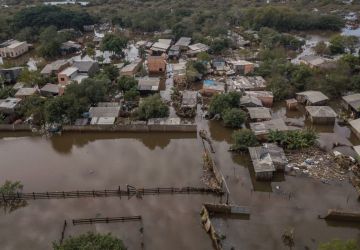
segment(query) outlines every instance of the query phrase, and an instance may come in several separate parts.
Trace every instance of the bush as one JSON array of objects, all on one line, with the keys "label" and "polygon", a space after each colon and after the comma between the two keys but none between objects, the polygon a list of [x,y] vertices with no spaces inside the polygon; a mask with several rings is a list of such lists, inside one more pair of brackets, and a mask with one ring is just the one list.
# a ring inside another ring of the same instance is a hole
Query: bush
[{"label": "bush", "polygon": [[169,114],[169,108],[162,100],[160,96],[161,95],[156,94],[145,98],[144,99],[140,104],[137,113],[139,119],[142,120],[147,120],[151,118],[160,118],[167,117]]},{"label": "bush", "polygon": [[245,112],[241,110],[236,108],[232,108],[232,109],[225,110],[222,115],[222,116],[224,123],[227,127],[236,128],[241,128],[241,127],[246,119],[246,114]]},{"label": "bush", "polygon": [[109,234],[102,234],[90,232],[86,234],[82,234],[75,237],[71,237],[67,239],[61,244],[53,243],[53,250],[77,250],[81,249],[84,250],[100,250],[104,249],[109,250],[126,250],[126,248],[121,240]]},{"label": "bush", "polygon": [[335,239],[327,243],[321,243],[319,246],[318,250],[359,250],[359,247],[356,241],[355,240],[351,240],[345,241]]},{"label": "bush", "polygon": [[259,144],[255,135],[251,130],[247,129],[242,129],[233,132],[232,137],[234,142],[232,146],[231,145],[231,150],[238,151],[245,151],[249,147],[257,146]]},{"label": "bush", "polygon": [[269,133],[268,137],[268,141],[276,143],[288,149],[294,150],[297,149],[301,149],[313,146],[314,145],[317,138],[317,135],[315,131],[311,130],[302,130],[280,131],[275,131],[271,130]]}]

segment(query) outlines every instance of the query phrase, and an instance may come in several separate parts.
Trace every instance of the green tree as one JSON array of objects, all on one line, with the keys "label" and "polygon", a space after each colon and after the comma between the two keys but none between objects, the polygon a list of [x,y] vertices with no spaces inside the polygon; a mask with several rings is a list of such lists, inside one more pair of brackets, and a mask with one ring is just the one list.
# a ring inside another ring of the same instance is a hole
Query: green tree
[{"label": "green tree", "polygon": [[342,240],[335,239],[327,243],[321,243],[318,248],[318,250],[359,250],[360,248],[360,247],[356,241],[354,240],[342,241],[344,240]]},{"label": "green tree", "polygon": [[234,131],[232,135],[233,141],[234,141],[231,147],[231,150],[238,151],[243,151],[247,150],[248,147],[253,147],[258,145],[258,143],[257,139],[255,135],[251,130],[247,129],[243,129],[235,131]]},{"label": "green tree", "polygon": [[72,237],[65,239],[63,243],[61,244],[54,242],[53,247],[54,250],[106,250],[126,250],[126,248],[121,240],[115,237],[110,234],[102,234],[89,232],[86,234],[82,234],[78,236]]},{"label": "green tree", "polygon": [[209,111],[210,115],[214,115],[218,114],[222,115],[224,111],[233,108],[238,108],[240,105],[240,100],[241,94],[238,92],[228,92],[230,93],[221,94],[213,96],[210,102],[209,107]]},{"label": "green tree", "polygon": [[56,29],[56,27],[52,26],[50,26],[46,28],[40,33],[40,45],[38,48],[40,55],[46,58],[53,58],[57,57],[60,53],[60,47],[62,42],[64,42],[63,38],[59,35]]},{"label": "green tree", "polygon": [[241,128],[243,124],[246,119],[246,113],[243,111],[237,108],[233,108],[231,109],[225,110],[222,115],[222,120],[223,118],[224,123],[227,127],[236,128]]},{"label": "green tree", "polygon": [[38,96],[30,96],[23,101],[19,111],[20,116],[26,118],[30,116],[32,116],[32,123],[36,125],[43,125],[45,122],[45,107],[46,99],[42,97]]},{"label": "green tree", "polygon": [[129,90],[127,90],[124,94],[124,100],[129,101],[135,101],[139,98],[140,94],[136,87],[134,87]]},{"label": "green tree", "polygon": [[162,100],[160,96],[161,95],[156,94],[145,98],[143,100],[140,104],[137,112],[139,120],[147,120],[151,118],[160,118],[167,117],[169,114],[169,108]]},{"label": "green tree", "polygon": [[330,41],[330,45],[329,48],[331,53],[334,54],[341,54],[345,52],[345,40],[343,36],[339,35],[336,35],[332,37]]},{"label": "green tree", "polygon": [[18,79],[19,82],[22,82],[29,86],[33,86],[38,85],[43,86],[45,83],[46,85],[46,79],[41,75],[39,71],[31,71],[27,68],[26,68],[21,71],[21,72]]},{"label": "green tree", "polygon": [[113,65],[105,65],[103,69],[103,73],[112,81],[116,80],[119,76],[119,69]]},{"label": "green tree", "polygon": [[0,99],[5,99],[9,97],[13,97],[15,93],[15,91],[12,87],[8,86],[4,86],[6,87],[0,88]]},{"label": "green tree", "polygon": [[135,78],[127,76],[121,76],[117,81],[118,88],[119,90],[124,92],[128,91],[133,88],[138,86],[138,82]]},{"label": "green tree", "polygon": [[112,51],[119,55],[123,56],[124,55],[123,50],[124,49],[127,47],[128,39],[125,37],[119,35],[111,34],[106,34],[102,41],[101,48],[102,51]]},{"label": "green tree", "polygon": [[197,59],[202,62],[210,62],[211,60],[211,59],[210,55],[206,52],[199,52],[201,53],[197,54]]},{"label": "green tree", "polygon": [[321,56],[330,54],[330,50],[326,43],[323,41],[319,41],[314,48],[313,48],[316,53],[316,54],[321,55]]}]

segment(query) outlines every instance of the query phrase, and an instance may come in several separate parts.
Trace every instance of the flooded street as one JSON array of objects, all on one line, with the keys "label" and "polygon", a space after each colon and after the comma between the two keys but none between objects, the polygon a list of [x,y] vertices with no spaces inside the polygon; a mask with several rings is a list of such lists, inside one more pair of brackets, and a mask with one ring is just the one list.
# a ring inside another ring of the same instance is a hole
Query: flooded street
[{"label": "flooded street", "polygon": [[[202,187],[202,145],[196,134],[130,133],[116,134],[112,133],[66,134],[48,139],[24,134],[0,134],[1,182],[7,180],[20,180],[24,185],[24,192],[41,191],[55,191],[109,189],[128,184],[138,187],[180,187],[187,186]],[[215,148],[218,165],[223,173],[229,186],[231,194],[231,203],[251,207],[251,215],[249,220],[243,220],[218,218],[214,219],[217,230],[226,236],[224,249],[289,249],[282,244],[281,234],[289,228],[295,228],[295,249],[316,249],[318,243],[336,238],[348,239],[359,237],[360,229],[350,225],[328,225],[324,220],[320,220],[316,217],[331,208],[359,209],[356,192],[348,182],[325,184],[307,177],[277,176],[272,183],[255,182],[252,165],[248,155],[233,154],[228,152],[232,130],[223,128],[219,122],[200,121],[199,129],[204,128],[209,131]],[[64,220],[84,218],[142,215],[143,223],[137,222],[68,226],[65,237],[90,231],[109,232],[123,239],[129,249],[141,249],[140,241],[144,241],[145,249],[192,249],[207,250],[212,249],[211,240],[202,227],[199,213],[203,202],[219,202],[220,198],[210,195],[163,195],[138,198],[114,198],[78,199],[29,201],[27,207],[21,208],[9,214],[1,212],[0,221],[0,230],[2,249],[50,249],[52,241],[59,241]],[[279,107],[273,115],[280,115],[285,111]],[[141,240],[140,227],[144,228],[144,238]]]}]

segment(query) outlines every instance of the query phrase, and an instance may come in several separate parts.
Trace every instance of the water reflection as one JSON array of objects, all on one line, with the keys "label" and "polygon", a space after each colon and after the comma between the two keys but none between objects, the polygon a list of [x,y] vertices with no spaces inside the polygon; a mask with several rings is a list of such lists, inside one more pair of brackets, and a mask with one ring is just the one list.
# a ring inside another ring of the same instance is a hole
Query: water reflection
[{"label": "water reflection", "polygon": [[172,139],[193,139],[197,138],[196,133],[84,133],[80,134],[76,133],[64,133],[60,136],[54,136],[50,138],[51,144],[54,149],[58,152],[64,154],[69,154],[74,146],[81,148],[88,144],[97,140],[103,140],[126,139],[134,139],[143,143],[148,149],[153,150],[157,148],[163,149],[167,147]]}]

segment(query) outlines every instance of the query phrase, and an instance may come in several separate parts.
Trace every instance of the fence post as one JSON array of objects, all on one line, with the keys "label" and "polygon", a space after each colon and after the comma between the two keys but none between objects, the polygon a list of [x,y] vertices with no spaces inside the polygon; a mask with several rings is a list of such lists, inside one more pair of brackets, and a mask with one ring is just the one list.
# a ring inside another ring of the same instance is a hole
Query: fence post
[{"label": "fence post", "polygon": [[33,191],[33,198],[35,201],[35,193]]}]

